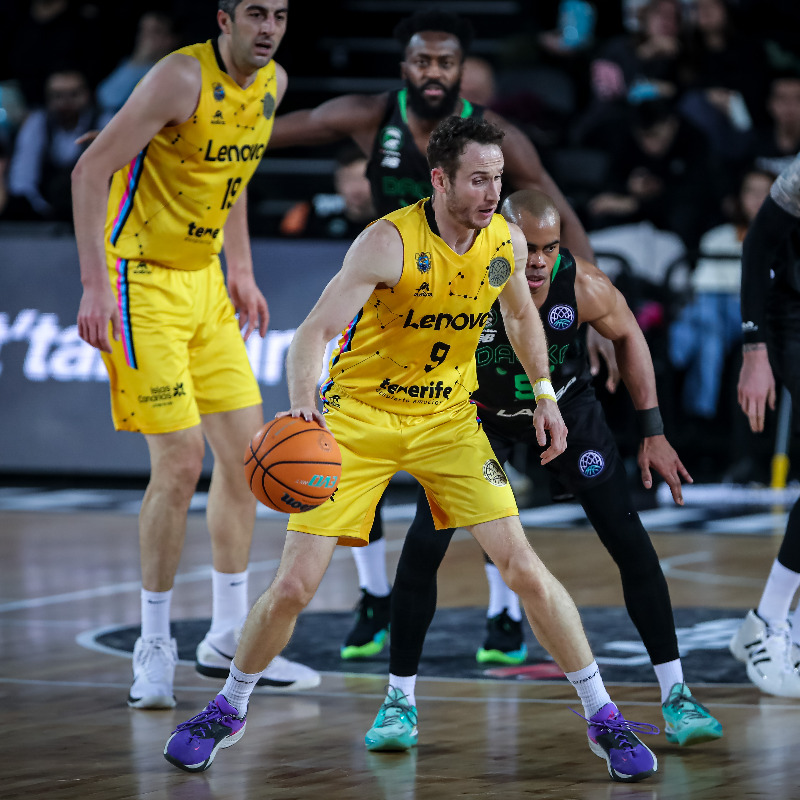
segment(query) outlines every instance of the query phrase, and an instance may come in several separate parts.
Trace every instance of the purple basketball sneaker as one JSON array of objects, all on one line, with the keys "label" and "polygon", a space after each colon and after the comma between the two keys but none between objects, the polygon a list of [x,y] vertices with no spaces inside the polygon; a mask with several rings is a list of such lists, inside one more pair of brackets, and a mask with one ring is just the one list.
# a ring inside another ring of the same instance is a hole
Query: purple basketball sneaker
[{"label": "purple basketball sneaker", "polygon": [[659,734],[659,728],[653,724],[627,721],[613,703],[608,703],[590,718],[587,733],[590,749],[598,756],[606,760],[610,776],[613,780],[623,782],[635,782],[643,780],[657,771],[657,759],[653,752],[636,736],[636,732],[647,734]]},{"label": "purple basketball sneaker", "polygon": [[246,719],[239,719],[237,709],[230,705],[223,695],[219,694],[201,713],[185,722],[179,724],[166,743],[164,753],[166,760],[177,767],[190,772],[203,771],[209,767],[219,749],[231,746],[241,738],[245,729]]}]

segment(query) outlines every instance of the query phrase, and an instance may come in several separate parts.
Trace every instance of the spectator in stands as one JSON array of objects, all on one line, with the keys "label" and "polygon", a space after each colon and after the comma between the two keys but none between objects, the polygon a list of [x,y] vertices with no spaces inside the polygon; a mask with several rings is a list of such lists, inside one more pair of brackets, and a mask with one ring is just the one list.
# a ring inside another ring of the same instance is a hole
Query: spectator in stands
[{"label": "spectator in stands", "polygon": [[86,133],[100,128],[105,121],[94,106],[91,92],[84,74],[76,69],[68,67],[57,70],[48,76],[45,85],[45,107],[30,113],[20,129],[13,149],[9,172],[9,199],[8,217],[18,219],[71,221],[70,173],[86,146],[75,141]]},{"label": "spectator in stands", "polygon": [[166,14],[156,11],[149,11],[142,15],[138,23],[136,40],[131,55],[123,60],[98,86],[96,94],[98,104],[103,111],[112,114],[121,108],[135,86],[152,66],[178,46],[178,41],[171,18]]},{"label": "spectator in stands", "polygon": [[89,4],[78,0],[29,0],[29,2],[7,3],[5,8],[0,9],[0,79],[16,78],[28,107],[41,107],[45,101],[44,91],[47,78],[58,66],[68,63],[77,66],[94,86],[93,79],[105,74],[106,52],[115,37],[103,34],[98,24],[98,15],[91,16],[88,12],[98,10],[98,6],[88,9]]},{"label": "spectator in stands", "polygon": [[592,99],[578,126],[577,136],[585,144],[603,147],[613,143],[617,126],[625,121],[627,99],[634,93],[645,91],[651,97],[676,98],[679,92],[681,58],[684,46],[681,29],[681,6],[679,0],[650,0],[638,9],[636,30],[617,36],[600,45],[590,65],[590,76]]},{"label": "spectator in stands", "polygon": [[9,154],[7,145],[4,137],[0,134],[0,217],[2,217],[8,201],[7,180],[7,175],[9,159]]},{"label": "spectator in stands", "polygon": [[765,121],[766,113],[764,102],[767,86],[767,61],[763,43],[756,37],[747,36],[734,25],[729,4],[724,0],[695,0],[694,23],[688,35],[682,67],[682,76],[685,89],[680,105],[681,113],[706,132],[718,152],[731,163],[736,175],[742,174],[738,166],[749,162],[752,154],[754,124],[759,125]]},{"label": "spectator in stands", "polygon": [[676,232],[690,250],[696,247],[700,237],[718,218],[713,210],[719,206],[719,173],[704,134],[679,116],[672,101],[665,98],[654,98],[630,105],[631,123],[630,130],[617,130],[617,147],[611,159],[610,188],[589,200],[588,208],[590,226],[595,229],[647,220],[657,228]]},{"label": "spectator in stands", "polygon": [[741,325],[740,296],[742,243],[749,226],[768,194],[776,174],[753,168],[742,179],[730,221],[708,231],[700,240],[700,257],[690,279],[693,297],[670,327],[669,338],[669,354],[672,365],[679,370],[687,370],[682,403],[684,411],[692,417],[710,420],[716,418],[720,386],[726,358],[741,340]]},{"label": "spectator in stands", "polygon": [[287,236],[300,236],[321,238],[354,239],[376,216],[369,181],[366,176],[367,158],[357,145],[348,145],[340,151],[337,158],[337,167],[333,176],[336,193],[318,194],[309,201],[303,201],[289,209],[280,224],[280,234]]},{"label": "spectator in stands", "polygon": [[777,173],[781,172],[794,158],[800,150],[800,72],[774,73],[770,81],[766,106],[771,122],[757,131],[754,156],[761,167]]}]

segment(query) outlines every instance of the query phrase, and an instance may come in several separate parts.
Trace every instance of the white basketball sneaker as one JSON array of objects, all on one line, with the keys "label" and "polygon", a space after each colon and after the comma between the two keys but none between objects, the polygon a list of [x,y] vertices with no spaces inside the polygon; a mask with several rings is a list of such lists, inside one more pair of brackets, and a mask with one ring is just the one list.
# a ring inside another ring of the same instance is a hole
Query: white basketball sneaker
[{"label": "white basketball sneaker", "polygon": [[771,695],[800,699],[800,660],[797,646],[792,643],[789,625],[770,626],[752,609],[730,642],[729,648],[734,657],[746,664],[748,678],[762,691]]},{"label": "white basketball sneaker", "polygon": [[[270,663],[256,685],[277,691],[299,691],[314,688],[320,685],[321,678],[318,672],[300,663],[291,661],[279,655]],[[237,637],[234,632],[229,632],[218,637],[207,634],[197,647],[195,668],[197,672],[206,677],[226,679],[236,648]]]},{"label": "white basketball sneaker", "polygon": [[140,709],[166,709],[175,707],[176,701],[173,692],[174,673],[178,657],[176,640],[163,637],[149,637],[145,639],[139,637],[135,644],[133,654],[133,669],[134,679],[127,702],[130,707]]}]

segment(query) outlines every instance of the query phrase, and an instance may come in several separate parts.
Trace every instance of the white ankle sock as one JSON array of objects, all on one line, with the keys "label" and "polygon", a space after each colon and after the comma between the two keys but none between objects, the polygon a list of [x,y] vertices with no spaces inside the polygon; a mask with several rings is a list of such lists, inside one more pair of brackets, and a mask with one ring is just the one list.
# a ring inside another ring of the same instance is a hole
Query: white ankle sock
[{"label": "white ankle sock", "polygon": [[212,619],[209,634],[220,634],[237,627],[249,611],[248,594],[248,570],[238,573],[223,573],[212,569]]},{"label": "white ankle sock", "polygon": [[172,589],[165,592],[152,592],[141,588],[141,638],[161,637],[170,639],[170,616]]},{"label": "white ankle sock", "polygon": [[231,705],[237,709],[240,718],[244,718],[247,712],[250,696],[263,672],[251,674],[244,673],[231,663],[229,674],[221,693]]},{"label": "white ankle sock", "polygon": [[521,621],[521,610],[518,596],[506,585],[498,569],[494,564],[485,563],[485,571],[489,587],[489,603],[487,611],[487,618],[491,618],[496,616],[506,609],[510,618],[515,621]]},{"label": "white ankle sock", "polygon": [[676,683],[683,683],[684,679],[681,658],[669,662],[665,662],[654,666],[654,670],[658,679],[661,692],[661,703],[663,704],[669,695],[672,686]]},{"label": "white ankle sock", "polygon": [[565,673],[567,678],[576,690],[583,705],[585,715],[587,719],[596,713],[605,705],[612,701],[605,687],[596,662],[594,660],[590,665],[578,671]]},{"label": "white ankle sock", "polygon": [[364,589],[370,594],[379,597],[384,597],[390,594],[390,586],[386,570],[386,550],[385,539],[382,538],[366,546],[350,548],[357,568],[359,586]]},{"label": "white ankle sock", "polygon": [[410,705],[416,706],[415,691],[416,675],[408,676],[397,676],[390,673],[389,680],[389,684],[393,687],[402,691],[405,695]]},{"label": "white ankle sock", "polygon": [[800,574],[788,569],[775,560],[773,564],[757,609],[758,615],[772,627],[786,625],[792,600],[800,584]]}]

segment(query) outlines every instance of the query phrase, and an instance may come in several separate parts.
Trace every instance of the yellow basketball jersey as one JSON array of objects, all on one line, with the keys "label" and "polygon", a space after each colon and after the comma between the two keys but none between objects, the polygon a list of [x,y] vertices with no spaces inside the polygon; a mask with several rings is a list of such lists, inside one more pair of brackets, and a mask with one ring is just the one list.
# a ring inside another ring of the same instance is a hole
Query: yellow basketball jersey
[{"label": "yellow basketball jersey", "polygon": [[373,407],[401,414],[422,415],[441,411],[466,401],[477,386],[474,354],[493,303],[514,269],[513,248],[507,223],[496,214],[488,227],[480,231],[467,254],[458,255],[431,229],[425,210],[426,199],[382,217],[396,226],[402,238],[404,250],[402,275],[396,287],[375,290],[340,338],[330,363],[329,377],[322,389],[325,402],[336,406],[338,392],[343,392]]},{"label": "yellow basketball jersey", "polygon": [[209,41],[176,50],[199,60],[201,66],[202,82],[197,108],[188,120],[178,125],[163,128],[129,164],[115,173],[112,179],[105,230],[109,255],[115,259],[141,260],[172,268],[194,270],[207,267],[220,252],[223,241],[223,227],[230,209],[256,169],[269,141],[273,125],[277,86],[274,62],[270,62],[258,72],[252,84],[244,90],[225,72],[213,43]]}]

